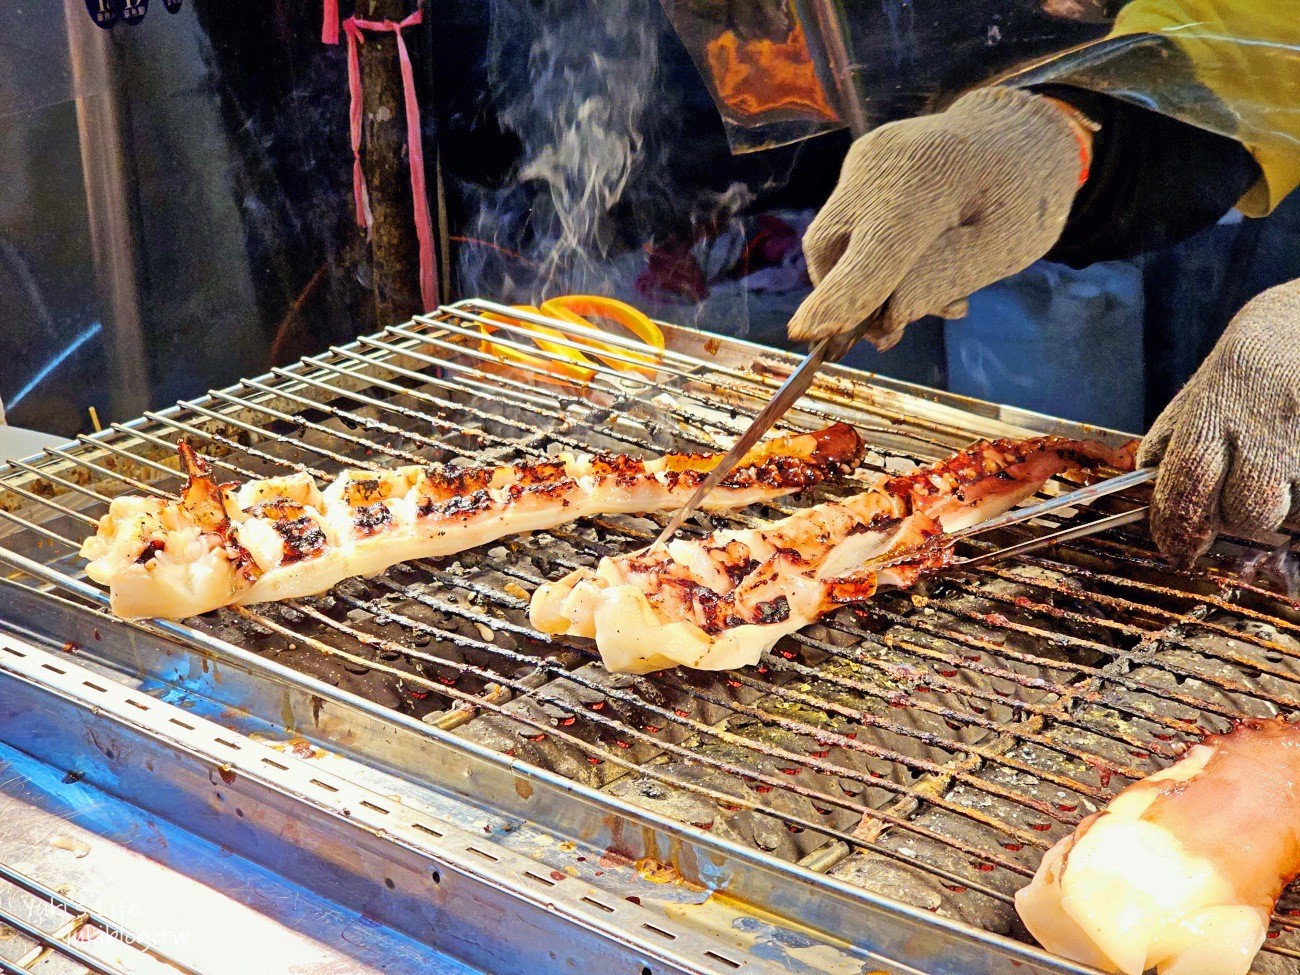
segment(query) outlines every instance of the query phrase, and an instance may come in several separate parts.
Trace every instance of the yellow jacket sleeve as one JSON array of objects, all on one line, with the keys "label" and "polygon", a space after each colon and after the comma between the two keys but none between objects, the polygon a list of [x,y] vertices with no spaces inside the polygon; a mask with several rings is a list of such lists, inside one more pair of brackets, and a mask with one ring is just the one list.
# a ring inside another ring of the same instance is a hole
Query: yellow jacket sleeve
[{"label": "yellow jacket sleeve", "polygon": [[1117,17],[1111,37],[1149,33],[1167,38],[1190,60],[1197,82],[1214,95],[1233,120],[1235,132],[1227,133],[1240,141],[1257,161],[1264,175],[1238,204],[1251,217],[1266,214],[1300,183],[1300,0],[1133,0]]}]

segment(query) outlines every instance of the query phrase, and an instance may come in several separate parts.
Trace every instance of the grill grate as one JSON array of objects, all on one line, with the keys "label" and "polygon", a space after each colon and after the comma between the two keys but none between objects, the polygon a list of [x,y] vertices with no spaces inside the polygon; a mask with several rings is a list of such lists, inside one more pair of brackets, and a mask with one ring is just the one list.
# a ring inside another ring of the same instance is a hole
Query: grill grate
[{"label": "grill grate", "polygon": [[[0,862],[0,952],[0,974],[23,975],[42,970],[77,971],[93,975],[125,975],[145,971],[178,975],[198,975],[195,971],[149,943],[148,939],[70,897],[63,888],[51,888]],[[59,838],[68,845],[75,842],[66,837]]]},{"label": "grill grate", "polygon": [[[1040,555],[944,577],[912,592],[887,594],[786,639],[750,671],[726,674],[609,675],[584,642],[553,641],[527,625],[527,594],[536,584],[593,559],[647,544],[659,532],[660,517],[610,517],[584,521],[526,539],[508,539],[452,558],[406,563],[373,580],[349,580],[324,597],[211,613],[186,625],[221,637],[457,734],[767,853],[992,930],[1022,934],[1009,903],[1048,847],[1124,785],[1175,758],[1182,743],[1240,717],[1300,709],[1300,603],[1242,575],[1243,566],[1266,578],[1269,553],[1241,542],[1226,546],[1237,562],[1194,574],[1162,567],[1141,527],[1121,529]],[[644,451],[723,449],[782,380],[793,359],[675,330],[655,380],[602,363],[586,388],[561,385],[528,361],[504,366],[479,346],[478,317],[500,307],[472,300],[128,424],[0,469],[0,560],[44,564],[43,583],[85,579],[75,552],[113,496],[130,491],[169,496],[178,488],[174,440],[187,436],[224,476],[242,479],[302,471],[327,480],[343,469],[429,462],[508,462],[543,456],[556,449]],[[931,403],[839,370],[820,381],[785,423],[807,429],[848,418],[872,444],[866,471],[897,471],[944,455],[978,437],[1013,432],[978,404]],[[1279,908],[1261,967],[1300,957],[1300,899],[1290,894]],[[712,520],[748,526],[855,489],[852,481]],[[493,342],[511,344],[519,328],[499,324]],[[582,330],[549,321],[575,344]]]}]

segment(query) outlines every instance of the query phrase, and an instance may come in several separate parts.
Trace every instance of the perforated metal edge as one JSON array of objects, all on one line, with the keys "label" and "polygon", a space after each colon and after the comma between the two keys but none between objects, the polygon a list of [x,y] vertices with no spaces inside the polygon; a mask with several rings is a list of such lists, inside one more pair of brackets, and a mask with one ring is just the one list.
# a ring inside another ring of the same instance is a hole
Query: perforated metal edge
[{"label": "perforated metal edge", "polygon": [[[798,918],[810,928],[855,946],[869,962],[868,971],[1003,975],[1010,965],[1029,965],[1040,975],[1096,975],[1096,970],[1061,959],[1019,942],[892,901],[792,864],[772,862],[750,850],[641,809],[634,808],[574,782],[479,747],[234,646],[172,623],[126,624],[55,596],[5,583],[8,622],[24,627],[24,636],[56,646],[71,640],[116,668],[183,685],[219,703],[240,707],[271,721],[285,722],[319,743],[348,739],[345,750],[399,775],[431,779],[504,813],[584,836],[593,846],[621,843],[632,858],[656,854],[678,864],[696,864],[701,881],[782,917]],[[170,642],[163,633],[174,627],[186,641],[200,640],[202,657],[192,646]],[[520,779],[531,784],[526,795],[516,787]]]},{"label": "perforated metal edge", "polygon": [[478,835],[430,817],[314,765],[122,685],[57,654],[0,633],[0,730],[14,746],[44,761],[76,771],[88,781],[311,887],[331,893],[340,902],[491,972],[577,971],[777,975],[783,966],[740,953],[652,911],[608,894]]}]

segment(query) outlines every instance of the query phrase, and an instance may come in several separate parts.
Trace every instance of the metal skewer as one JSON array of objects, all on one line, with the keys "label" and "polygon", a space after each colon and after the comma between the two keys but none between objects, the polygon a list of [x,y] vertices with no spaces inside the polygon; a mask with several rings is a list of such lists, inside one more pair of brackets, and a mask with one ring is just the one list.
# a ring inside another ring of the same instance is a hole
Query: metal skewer
[{"label": "metal skewer", "polygon": [[776,392],[771,400],[757,415],[733,446],[709,473],[684,506],[675,513],[653,544],[667,543],[688,517],[698,509],[711,491],[716,488],[773,425],[810,389],[822,364],[839,361],[873,323],[873,317],[846,333],[820,340],[813,345],[806,356]]},{"label": "metal skewer", "polygon": [[1088,523],[1067,528],[973,557],[954,559],[951,565],[958,568],[971,568],[991,562],[1047,547],[1062,542],[1091,535],[1105,530],[1142,520],[1148,517],[1150,506],[1144,505],[1138,508],[1108,516]]}]

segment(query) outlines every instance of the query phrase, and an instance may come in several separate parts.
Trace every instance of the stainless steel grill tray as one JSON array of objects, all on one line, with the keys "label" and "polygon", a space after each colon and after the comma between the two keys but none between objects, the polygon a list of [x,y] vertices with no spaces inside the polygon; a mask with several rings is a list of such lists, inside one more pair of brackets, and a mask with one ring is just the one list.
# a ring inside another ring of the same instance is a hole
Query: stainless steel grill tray
[{"label": "stainless steel grill tray", "polygon": [[[1285,594],[1285,554],[1232,540],[1215,568],[1179,574],[1162,566],[1141,526],[880,597],[783,641],[752,670],[723,674],[608,675],[586,643],[549,640],[526,623],[527,595],[539,581],[652,540],[662,520],[611,516],[494,544],[451,558],[403,564],[375,579],[348,581],[323,597],[214,613],[181,623],[138,626],[214,661],[236,661],[251,677],[226,689],[234,704],[284,713],[284,723],[405,775],[455,787],[616,852],[619,858],[652,862],[919,971],[1005,972],[1007,959],[1031,962],[1041,971],[1080,971],[1026,947],[1010,901],[1050,845],[1127,783],[1174,759],[1183,743],[1243,716],[1294,712],[1300,699],[1300,603]],[[185,436],[230,480],[304,471],[326,480],[342,470],[426,462],[514,462],[562,449],[644,452],[723,449],[797,361],[787,354],[666,326],[668,351],[654,379],[608,364],[584,387],[560,382],[529,361],[504,365],[481,345],[480,315],[499,306],[470,300],[166,411],[148,415],[0,470],[0,559],[12,568],[11,582],[102,611],[106,595],[84,580],[76,550],[115,494],[177,490],[174,442]],[[1053,432],[1122,442],[1123,436],[832,367],[785,423],[798,429],[849,420],[870,442],[867,471],[908,469],[980,438]],[[1293,971],[1300,954],[1299,899],[1284,897],[1257,970]],[[712,521],[748,525],[855,488],[852,481]],[[455,781],[457,764],[481,770],[473,789]],[[515,341],[507,326],[492,341]]]}]

